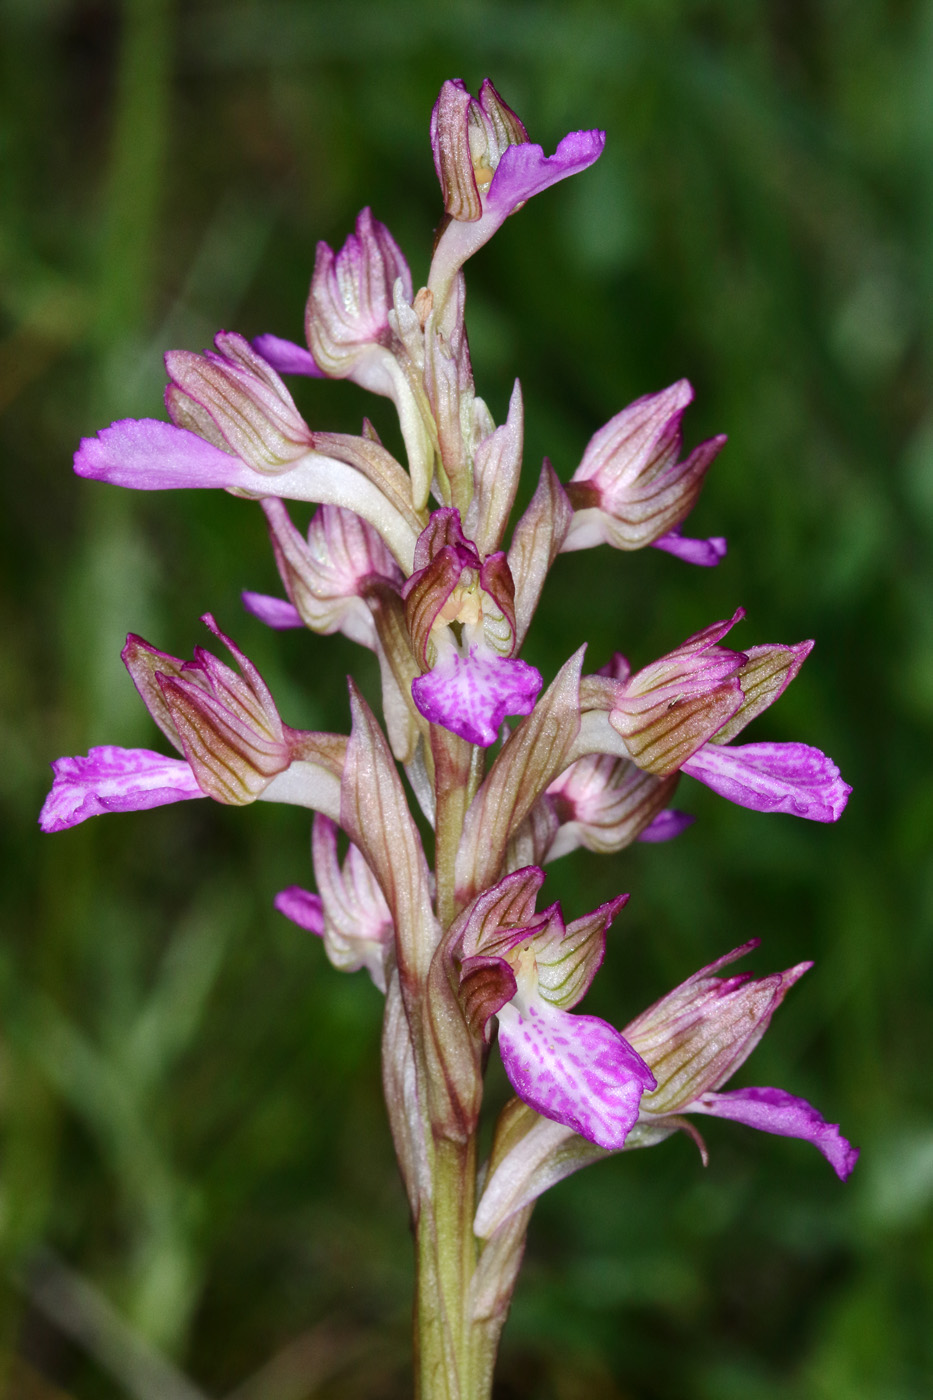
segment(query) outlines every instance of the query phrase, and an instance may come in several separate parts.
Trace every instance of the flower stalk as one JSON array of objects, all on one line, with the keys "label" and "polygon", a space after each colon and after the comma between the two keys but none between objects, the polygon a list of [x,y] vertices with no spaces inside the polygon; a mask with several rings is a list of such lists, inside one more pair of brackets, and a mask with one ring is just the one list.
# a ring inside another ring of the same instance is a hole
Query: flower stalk
[{"label": "flower stalk", "polygon": [[[366,970],[385,1001],[381,1067],[389,1122],[415,1233],[414,1373],[419,1400],[486,1400],[536,1198],[557,1181],[605,1155],[654,1145],[682,1129],[707,1153],[690,1115],[711,1114],[814,1144],[844,1180],[858,1156],[837,1127],[789,1091],[769,1087],[722,1090],[767,1029],[774,1011],[809,964],[763,978],[715,975],[754,944],[718,958],[622,1029],[576,1010],[599,971],[608,934],[629,895],[568,919],[558,904],[539,905],[547,863],[576,849],[617,853],[636,840],[672,841],[692,820],[669,805],[682,773],[748,809],[835,822],[850,794],[833,761],[808,743],[732,742],[793,680],[813,644],[721,645],[744,611],[709,626],[635,670],[621,653],[590,673],[582,646],[549,680],[519,655],[558,555],[604,545],[628,552],[649,546],[705,568],[723,560],[726,541],[685,538],[681,528],[725,439],[718,435],[682,456],[688,381],[640,397],[596,432],[566,485],[546,459],[530,504],[508,533],[522,462],[524,416],[518,381],[501,426],[476,392],[465,326],[465,262],[536,194],[591,165],[603,151],[602,131],[570,132],[547,157],[487,79],[474,99],[459,80],[443,84],[430,131],[444,211],[426,286],[416,291],[403,252],[367,208],[340,253],[319,244],[306,315],[307,349],[268,333],[253,340],[222,331],[206,353],[169,352],[166,404],[171,421],[119,421],[79,446],[78,475],[140,490],[214,486],[262,505],[285,597],[244,592],[246,611],[268,626],[344,635],[377,655],[382,685],[382,723],[350,680],[348,736],[290,728],[257,669],[207,614],[203,621],[234,658],[236,670],[200,646],[186,662],[131,634],[122,658],[154,721],[180,757],[109,746],[58,761],[39,823],[53,832],[108,811],[128,811],[205,796],[229,805],[278,800],[312,809],[313,891],[294,884],[275,896],[277,910],[320,940],[335,969]],[[308,427],[281,375],[344,378],[395,403],[407,461],[395,461],[367,422],[360,437]],[[498,1116],[487,1161],[477,1154],[486,1068],[497,1052],[515,1095]],[[306,534],[291,521],[288,499],[316,506]]]}]

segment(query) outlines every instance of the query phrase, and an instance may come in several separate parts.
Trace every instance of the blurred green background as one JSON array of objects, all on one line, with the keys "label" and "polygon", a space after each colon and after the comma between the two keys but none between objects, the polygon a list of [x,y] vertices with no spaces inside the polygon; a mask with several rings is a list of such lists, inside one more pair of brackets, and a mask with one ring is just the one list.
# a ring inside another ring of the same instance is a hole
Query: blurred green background
[{"label": "blurred green background", "polygon": [[[742,602],[750,614],[735,642],[818,640],[800,680],[748,737],[809,740],[833,754],[856,791],[838,828],[749,814],[685,780],[677,797],[699,820],[678,842],[601,859],[581,852],[553,866],[548,885],[573,917],[622,888],[634,892],[586,1008],[621,1024],[675,982],[750,935],[762,936],[755,971],[816,959],[739,1082],[774,1084],[811,1098],[864,1152],[847,1188],[808,1146],[711,1121],[706,1172],[687,1138],[608,1161],[561,1185],[539,1205],[501,1359],[500,1400],[912,1400],[933,1394],[933,1123],[930,1118],[933,638],[933,424],[929,397],[933,279],[933,6],[926,0],[592,0],[575,4],[328,0],[3,0],[0,230],[3,638],[1,795],[8,864],[2,886],[0,1097],[0,1391],[16,1400],[400,1398],[408,1393],[408,1226],[379,1097],[379,994],[329,967],[318,944],[272,912],[275,890],[310,880],[307,819],[295,809],[184,804],[41,837],[35,825],[52,758],[102,743],[161,744],[118,659],[127,630],[188,656],[209,608],[262,668],[292,725],[346,728],[346,671],[374,676],[345,641],[269,633],[240,610],[239,589],[278,590],[260,510],[221,493],[135,494],[76,480],[69,467],[78,439],[116,418],[161,413],[163,350],[204,347],[218,327],[298,337],[317,238],[340,245],[363,203],[391,226],[421,281],[440,209],[428,140],[428,114],[443,78],[492,79],[548,151],[569,128],[604,126],[607,152],[594,169],[534,199],[468,267],[469,319],[478,387],[501,419],[516,373],[526,392],[528,490],[545,452],[566,480],[593,430],[634,397],[688,375],[698,391],[686,438],[730,433],[689,529],[730,537],[729,559],[712,572],[658,554],[580,553],[558,561],[526,653],[548,674],[585,638],[594,667],[620,647],[640,665]],[[311,426],[356,431],[365,411],[393,441],[387,409],[351,386],[303,383],[295,391]]]}]

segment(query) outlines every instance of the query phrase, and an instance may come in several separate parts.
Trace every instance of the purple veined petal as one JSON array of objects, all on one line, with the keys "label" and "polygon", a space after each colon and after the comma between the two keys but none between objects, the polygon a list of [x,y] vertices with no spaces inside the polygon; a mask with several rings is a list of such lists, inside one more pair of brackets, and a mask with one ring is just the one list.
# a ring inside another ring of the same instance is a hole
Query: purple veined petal
[{"label": "purple veined petal", "polygon": [[310,892],[298,886],[292,885],[276,894],[273,902],[275,909],[300,927],[318,936],[324,936],[324,921],[322,900],[319,895]]},{"label": "purple veined petal", "polygon": [[478,219],[465,221],[454,218],[448,223],[436,246],[427,284],[434,295],[436,308],[446,306],[457,271],[487,242],[516,208],[535,194],[564,179],[587,168],[601,155],[605,142],[605,133],[595,130],[569,133],[559,144],[553,156],[545,157],[542,146],[532,143],[509,144],[501,155],[487,193],[482,200],[482,214]]},{"label": "purple veined petal", "polygon": [[310,377],[325,377],[310,351],[296,343],[270,333],[264,333],[251,341],[253,349],[280,374],[297,374]]},{"label": "purple veined petal", "polygon": [[543,683],[540,673],[526,662],[483,653],[474,646],[466,659],[453,650],[439,661],[435,668],[412,682],[412,697],[420,713],[431,722],[439,724],[471,743],[487,747],[495,742],[504,717],[530,714]]},{"label": "purple veined petal", "polygon": [[653,542],[651,547],[657,548],[676,556],[685,562],[704,567],[713,567],[719,564],[727,553],[727,540],[723,537],[712,537],[705,539],[696,539],[682,536],[679,529],[668,532]]},{"label": "purple veined petal", "polygon": [[211,444],[193,432],[159,420],[146,419],[117,421],[94,438],[83,439],[75,458],[76,474],[125,487],[146,490],[217,487],[237,491],[254,498],[272,496],[337,505],[354,511],[375,528],[400,563],[409,569],[416,537],[409,512],[389,497],[379,484],[349,462],[310,450],[304,457],[281,470],[264,472],[252,468],[243,460]]},{"label": "purple veined petal", "polygon": [[117,421],[94,437],[82,439],[74,460],[74,470],[80,476],[136,489],[153,490],[192,487],[255,487],[258,474],[237,457],[208,442],[193,432],[159,420],[149,419]]},{"label": "purple veined petal", "polygon": [[841,1180],[848,1180],[860,1154],[840,1132],[839,1125],[829,1124],[811,1104],[781,1089],[766,1087],[754,1087],[721,1093],[707,1092],[685,1108],[683,1112],[696,1112],[729,1119],[772,1134],[799,1138],[812,1143],[829,1162]]},{"label": "purple veined petal", "polygon": [[676,838],[697,820],[693,815],[673,809],[663,809],[637,837],[638,841],[650,843],[662,843]]},{"label": "purple veined petal", "polygon": [[619,1032],[599,1018],[568,1013],[537,1002],[521,1012],[512,1001],[499,1011],[499,1045],[505,1072],[520,1098],[545,1117],[561,1123],[608,1150],[620,1149],[636,1120],[642,1094],[657,1084],[649,1068]]},{"label": "purple veined petal", "polygon": [[142,810],[183,800],[205,797],[186,760],[172,758],[144,749],[127,749],[115,746],[99,746],[91,749],[86,756],[63,757],[51,763],[55,779],[38,818],[44,832],[55,832],[77,825],[90,817],[110,812]]},{"label": "purple veined petal", "polygon": [[571,132],[560,141],[553,156],[545,157],[542,146],[528,142],[508,146],[501,156],[490,186],[486,202],[486,211],[493,211],[504,219],[517,205],[558,182],[589,167],[600,157],[605,145],[605,132],[597,130]]},{"label": "purple veined petal", "polygon": [[304,624],[300,615],[294,605],[288,600],[243,589],[241,596],[241,600],[246,611],[273,629],[280,630],[303,628]]},{"label": "purple veined petal", "polygon": [[829,822],[839,820],[852,789],[842,778],[835,763],[817,748],[801,743],[754,743],[740,746],[706,744],[682,765],[681,769],[736,805],[764,812],[782,812],[816,821]]}]

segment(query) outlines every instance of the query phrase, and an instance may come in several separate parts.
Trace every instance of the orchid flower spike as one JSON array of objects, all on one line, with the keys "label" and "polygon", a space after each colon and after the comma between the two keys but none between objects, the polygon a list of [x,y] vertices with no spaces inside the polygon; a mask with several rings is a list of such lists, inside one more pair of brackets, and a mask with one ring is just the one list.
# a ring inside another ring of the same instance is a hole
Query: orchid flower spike
[{"label": "orchid flower spike", "polygon": [[[845,1180],[858,1153],[810,1104],[780,1088],[723,1089],[767,1029],[773,1012],[809,963],[764,978],[718,974],[753,943],[701,969],[623,1029],[576,1010],[602,962],[607,931],[629,898],[625,893],[567,924],[557,903],[538,911],[544,864],[579,847],[605,853],[678,835],[692,819],[669,806],[682,772],[743,807],[835,821],[850,793],[833,761],[808,744],[733,742],[796,676],[813,643],[735,648],[725,643],[741,608],[635,672],[620,653],[599,674],[583,676],[584,639],[549,683],[520,655],[557,555],[605,543],[625,552],[651,546],[707,567],[723,559],[726,541],[681,534],[724,437],[713,436],[683,456],[682,418],[694,395],[687,379],[634,401],[594,433],[566,487],[545,456],[535,490],[517,514],[524,449],[524,404],[517,379],[500,426],[476,390],[466,325],[465,262],[534,195],[593,164],[605,146],[601,130],[571,131],[548,157],[487,79],[475,97],[457,79],[443,83],[431,120],[431,144],[444,207],[426,285],[415,290],[407,261],[389,231],[366,207],[340,249],[319,242],[304,319],[307,345],[222,331],[204,353],[168,352],[167,420],[122,420],[81,443],[74,462],[79,476],[141,490],[215,487],[261,504],[285,596],[244,593],[245,608],[272,628],[343,634],[376,654],[382,719],[349,677],[350,736],[296,730],[285,723],[262,675],[208,615],[202,619],[232,660],[199,648],[185,661],[131,634],[121,656],[138,691],[176,756],[106,745],[59,761],[39,822],[53,832],[95,816],[206,796],[235,807],[261,800],[295,803],[314,811],[311,851],[316,891],[292,884],[274,898],[280,912],[320,938],[334,967],[365,970],[385,998],[381,1082],[417,1241],[417,1393],[478,1399],[490,1393],[495,1350],[517,1276],[531,1204],[546,1188],[586,1163],[687,1130],[707,1153],[691,1118],[705,1113],[812,1142]],[[397,460],[366,417],[359,436],[309,427],[280,374],[349,381],[396,407],[406,460]],[[485,1166],[476,1167],[485,1074],[494,1033],[515,1098],[501,1111]],[[291,521],[288,500],[317,506],[305,534]]]}]

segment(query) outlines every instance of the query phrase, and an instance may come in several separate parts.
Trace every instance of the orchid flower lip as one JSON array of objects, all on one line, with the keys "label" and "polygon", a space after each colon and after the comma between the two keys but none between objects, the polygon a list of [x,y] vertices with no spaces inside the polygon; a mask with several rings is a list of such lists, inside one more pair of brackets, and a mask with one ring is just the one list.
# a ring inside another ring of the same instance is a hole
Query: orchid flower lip
[{"label": "orchid flower lip", "polygon": [[187,761],[142,749],[124,749],[113,745],[91,748],[86,756],[62,757],[52,763],[54,781],[38,819],[43,832],[58,832],[79,824],[90,817],[107,813],[143,810],[205,795]]}]

